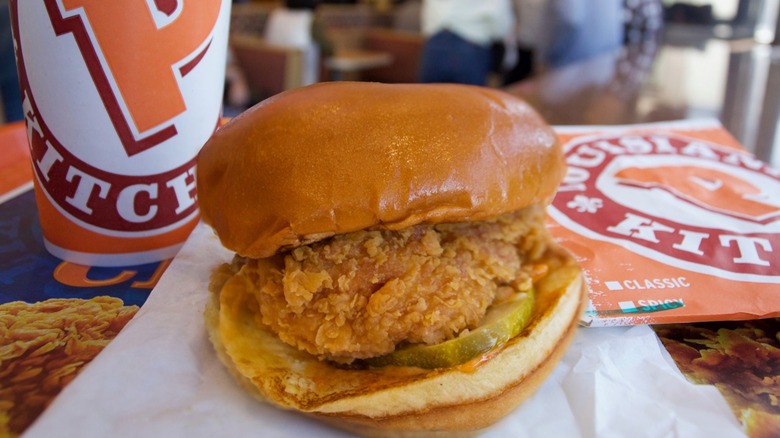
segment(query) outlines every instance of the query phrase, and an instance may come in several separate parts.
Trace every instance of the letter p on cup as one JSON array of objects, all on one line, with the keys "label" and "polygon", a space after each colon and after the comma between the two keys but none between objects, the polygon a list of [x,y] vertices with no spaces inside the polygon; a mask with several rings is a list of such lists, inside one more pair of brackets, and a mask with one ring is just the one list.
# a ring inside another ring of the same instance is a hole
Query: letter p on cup
[{"label": "letter p on cup", "polygon": [[195,188],[195,160],[198,152],[220,121],[231,1],[225,0],[201,0],[192,3],[181,0],[10,0],[13,33],[34,176],[35,194],[46,248],[54,255],[72,262],[96,266],[119,266],[155,262],[175,255],[199,219]]}]

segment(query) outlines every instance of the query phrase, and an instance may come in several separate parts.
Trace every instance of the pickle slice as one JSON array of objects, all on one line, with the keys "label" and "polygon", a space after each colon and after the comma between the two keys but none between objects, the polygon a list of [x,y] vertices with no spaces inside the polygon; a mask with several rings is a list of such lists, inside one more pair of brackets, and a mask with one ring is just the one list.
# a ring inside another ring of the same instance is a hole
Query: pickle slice
[{"label": "pickle slice", "polygon": [[478,327],[453,339],[438,344],[430,345],[418,344],[397,350],[389,354],[365,360],[369,366],[379,367],[392,365],[399,366],[409,366],[430,369],[455,366],[466,362],[492,349],[502,345],[521,332],[530,322],[534,305],[534,293],[532,289],[527,292],[515,294],[508,300],[490,307],[482,321]]}]

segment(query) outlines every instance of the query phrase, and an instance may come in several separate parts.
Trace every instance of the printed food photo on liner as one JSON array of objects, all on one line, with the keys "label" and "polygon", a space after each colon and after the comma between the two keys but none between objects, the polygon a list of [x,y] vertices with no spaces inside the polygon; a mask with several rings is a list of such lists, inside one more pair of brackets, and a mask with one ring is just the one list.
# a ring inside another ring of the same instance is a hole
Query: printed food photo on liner
[{"label": "printed food photo on liner", "polygon": [[19,301],[0,304],[0,363],[0,436],[11,437],[20,435],[44,410],[59,392],[76,377],[80,370],[102,351],[106,346],[136,314],[138,306],[126,306],[120,298],[103,296],[87,299],[54,298],[31,304]]},{"label": "printed food photo on liner", "polygon": [[574,335],[584,303],[581,270],[572,257],[552,240],[545,227],[545,210],[565,173],[562,150],[554,132],[524,101],[497,90],[461,85],[396,85],[344,82],[319,84],[286,92],[260,103],[228,123],[203,147],[198,160],[198,196],[203,218],[236,258],[213,272],[206,324],[217,355],[244,388],[254,395],[281,408],[298,411],[344,429],[374,436],[474,433],[507,415],[539,386],[555,366]]},{"label": "printed food photo on liner", "polygon": [[771,318],[747,321],[698,323],[694,324],[675,324],[657,325],[654,329],[679,368],[695,384],[713,385],[721,392],[741,424],[746,434],[752,438],[775,437],[780,436],[780,404],[777,397],[780,392],[780,319]]}]

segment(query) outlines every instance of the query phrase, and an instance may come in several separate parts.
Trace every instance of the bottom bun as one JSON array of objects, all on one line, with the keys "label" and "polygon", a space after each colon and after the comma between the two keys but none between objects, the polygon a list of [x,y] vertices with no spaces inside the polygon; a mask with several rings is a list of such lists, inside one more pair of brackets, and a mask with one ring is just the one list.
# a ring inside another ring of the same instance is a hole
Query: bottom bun
[{"label": "bottom bun", "polygon": [[497,348],[476,359],[453,368],[426,370],[415,368],[389,367],[374,369],[351,369],[333,366],[282,342],[269,330],[257,323],[248,303],[244,276],[233,276],[229,266],[223,266],[212,276],[212,299],[207,307],[205,317],[210,337],[220,359],[239,382],[255,396],[282,408],[299,411],[337,427],[367,436],[387,437],[426,436],[469,436],[497,422],[533,393],[553,370],[574,336],[584,301],[584,290],[581,272],[571,257],[555,248],[556,258],[565,260],[565,264],[553,271],[536,288],[536,301],[533,318],[524,331],[502,347]]}]

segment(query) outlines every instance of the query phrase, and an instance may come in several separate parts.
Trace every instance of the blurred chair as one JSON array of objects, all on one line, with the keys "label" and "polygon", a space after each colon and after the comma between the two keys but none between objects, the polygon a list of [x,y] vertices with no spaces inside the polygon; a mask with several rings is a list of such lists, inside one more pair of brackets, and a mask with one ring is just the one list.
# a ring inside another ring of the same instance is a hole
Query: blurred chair
[{"label": "blurred chair", "polygon": [[336,50],[355,49],[360,49],[367,29],[375,24],[375,15],[370,5],[366,4],[333,4],[323,3],[319,7],[317,12],[325,27],[327,36],[333,43]]},{"label": "blurred chair", "polygon": [[230,34],[236,34],[263,35],[263,30],[270,15],[271,10],[276,7],[276,3],[264,3],[250,2],[252,3],[233,4],[231,9],[230,30]]},{"label": "blurred chair", "polygon": [[237,63],[242,70],[247,83],[255,100],[261,100],[283,91],[302,86],[303,53],[301,50],[270,45],[261,37],[246,35],[232,35],[230,39],[230,45]]},{"label": "blurred chair", "polygon": [[364,34],[363,48],[367,50],[389,53],[394,61],[387,66],[365,70],[362,75],[362,80],[391,83],[412,83],[417,81],[419,70],[420,59],[424,38],[420,33],[381,28],[371,28]]}]

